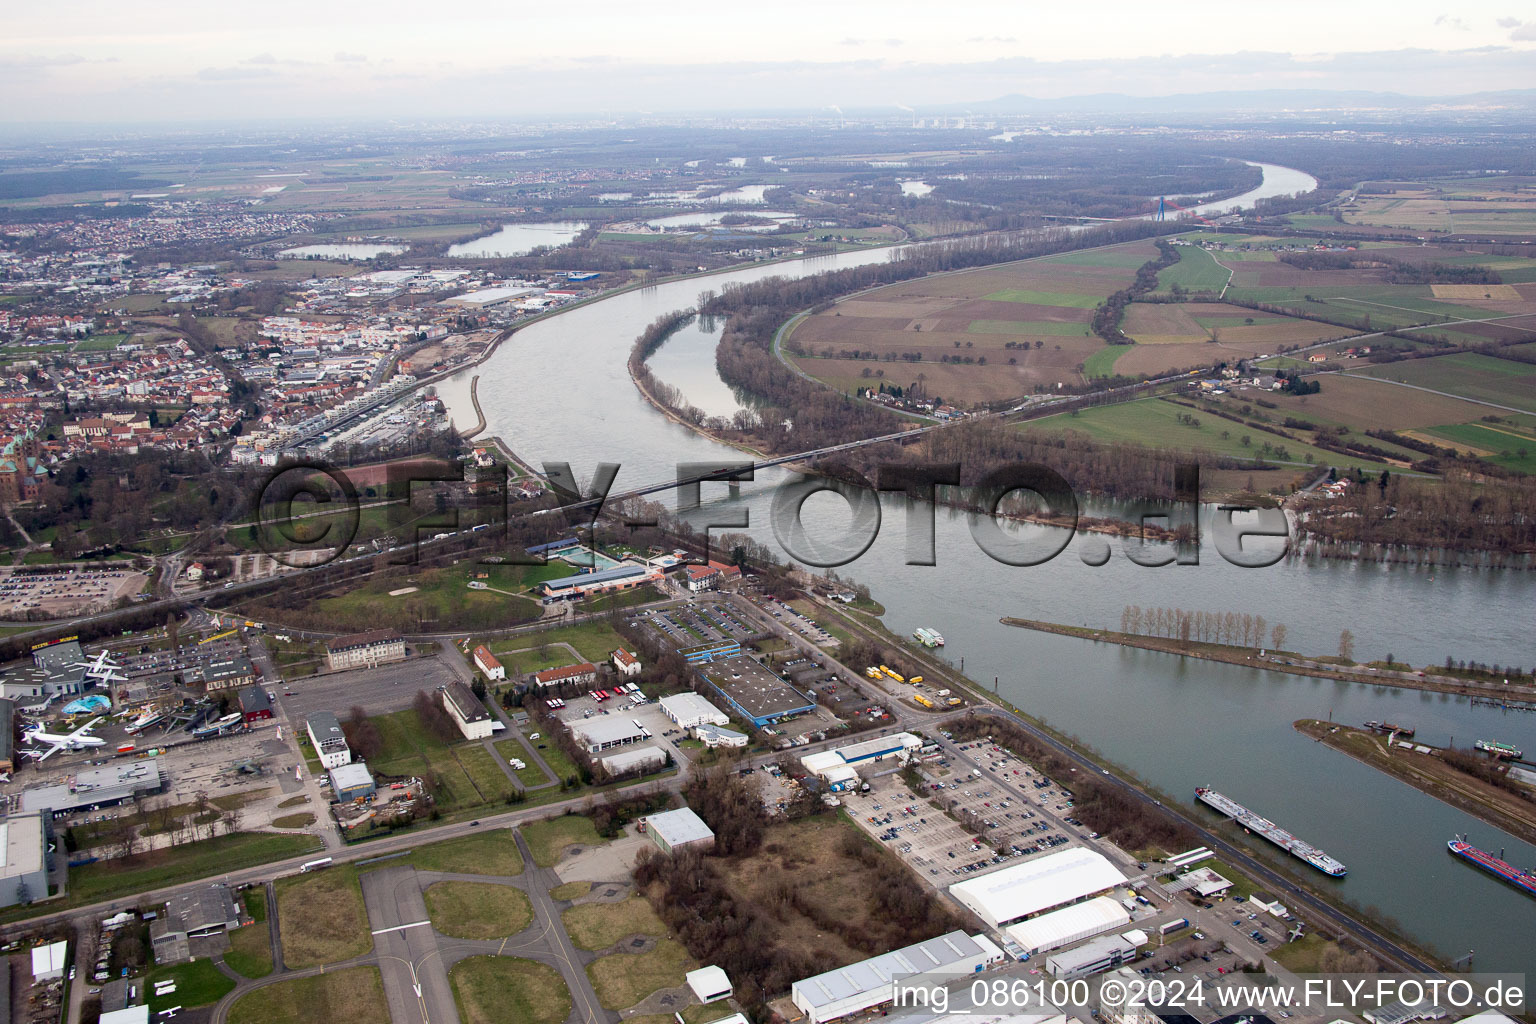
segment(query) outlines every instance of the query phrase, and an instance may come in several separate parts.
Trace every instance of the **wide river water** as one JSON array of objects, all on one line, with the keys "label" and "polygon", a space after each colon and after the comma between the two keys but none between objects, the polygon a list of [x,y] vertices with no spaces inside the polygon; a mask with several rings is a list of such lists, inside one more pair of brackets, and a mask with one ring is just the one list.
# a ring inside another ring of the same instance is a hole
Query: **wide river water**
[{"label": "wide river water", "polygon": [[[1450,857],[1444,842],[1459,832],[1519,865],[1536,865],[1536,849],[1294,732],[1295,718],[1318,717],[1354,724],[1373,718],[1413,725],[1429,743],[1494,738],[1536,751],[1536,716],[1476,708],[1455,697],[1320,680],[1204,662],[1007,627],[998,618],[1009,615],[1117,628],[1125,604],[1253,613],[1288,626],[1287,648],[1322,654],[1334,651],[1341,629],[1354,632],[1357,655],[1437,664],[1449,655],[1492,663],[1530,665],[1536,661],[1536,576],[1526,571],[1410,569],[1296,558],[1265,569],[1238,569],[1207,548],[1199,566],[1140,567],[1118,553],[1098,569],[1079,558],[1080,537],[1046,565],[1019,569],[992,561],[972,541],[967,517],[944,509],[937,513],[937,566],[906,565],[904,510],[888,500],[879,537],[866,554],[838,571],[868,584],[887,610],[884,622],[899,636],[925,624],[946,635],[945,656],[1006,698],[1189,804],[1196,784],[1212,785],[1346,862],[1350,874],[1336,883],[1316,874],[1312,881],[1393,919],[1409,936],[1453,957],[1475,948],[1478,970],[1536,969],[1536,902]],[[475,422],[468,386],[476,373],[489,435],[499,435],[529,462],[567,461],[582,479],[602,460],[622,463],[615,490],[670,479],[678,462],[739,459],[740,455],[665,419],[640,398],[624,367],[631,344],[647,324],[665,312],[694,305],[699,291],[774,276],[801,276],[886,259],[886,251],[865,251],[756,267],[624,293],[531,325],[512,336],[486,363],[445,380],[438,389],[458,424]],[[690,372],[658,375],[725,413],[731,392],[714,376],[711,334],[695,327],[657,353]],[[768,502],[780,475],[764,473],[731,504],[723,487],[705,490],[704,515],[747,508],[753,534],[783,553],[768,524]],[[837,499],[822,495],[806,503],[808,530],[847,519]],[[1296,192],[1300,172],[1293,172],[1264,194]],[[1307,871],[1276,851],[1274,860]]]}]

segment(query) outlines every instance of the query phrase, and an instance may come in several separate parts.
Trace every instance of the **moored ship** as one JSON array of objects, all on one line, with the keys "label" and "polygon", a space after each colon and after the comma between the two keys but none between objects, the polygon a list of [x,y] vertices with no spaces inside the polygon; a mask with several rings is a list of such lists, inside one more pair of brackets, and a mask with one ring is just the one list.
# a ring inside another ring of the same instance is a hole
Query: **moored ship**
[{"label": "moored ship", "polygon": [[931,648],[944,646],[945,642],[944,637],[935,630],[924,627],[918,627],[912,634],[913,638],[925,646]]},{"label": "moored ship", "polygon": [[1511,865],[1502,859],[1471,845],[1462,835],[1446,843],[1450,853],[1471,863],[1475,866],[1524,892],[1528,895],[1536,896],[1536,871],[1519,869]]},{"label": "moored ship", "polygon": [[1246,829],[1259,835],[1326,874],[1341,878],[1348,871],[1344,864],[1321,850],[1307,843],[1228,797],[1208,787],[1196,787],[1195,794],[1197,799],[1237,822]]},{"label": "moored ship", "polygon": [[1474,746],[1477,750],[1497,758],[1521,759],[1524,753],[1518,748],[1510,744],[1496,741],[1479,739],[1475,741]]}]

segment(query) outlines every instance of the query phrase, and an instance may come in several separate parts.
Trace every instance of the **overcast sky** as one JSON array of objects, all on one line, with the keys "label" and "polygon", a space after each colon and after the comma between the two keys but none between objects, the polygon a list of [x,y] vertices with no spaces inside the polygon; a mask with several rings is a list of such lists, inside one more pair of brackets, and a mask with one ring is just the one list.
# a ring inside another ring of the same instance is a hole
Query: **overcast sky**
[{"label": "overcast sky", "polygon": [[0,121],[141,121],[298,116],[535,117],[565,113],[882,106],[898,107],[977,102],[1012,93],[1046,97],[1112,92],[1148,95],[1233,89],[1328,88],[1447,94],[1536,86],[1536,18],[1528,3],[1432,0],[1296,0],[1274,5],[1206,0],[1159,6],[1131,0],[919,2],[904,0],[778,0],[761,4],[680,0],[654,5],[630,2],[427,4],[414,0],[271,0],[246,5],[167,0],[145,5],[105,0],[10,5],[0,46]]}]

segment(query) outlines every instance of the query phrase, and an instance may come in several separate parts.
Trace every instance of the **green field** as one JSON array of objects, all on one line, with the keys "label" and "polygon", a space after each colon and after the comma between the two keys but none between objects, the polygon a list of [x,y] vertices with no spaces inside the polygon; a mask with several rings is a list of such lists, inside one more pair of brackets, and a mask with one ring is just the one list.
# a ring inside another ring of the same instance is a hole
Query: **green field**
[{"label": "green field", "polygon": [[1228,282],[1229,272],[1217,263],[1210,252],[1196,246],[1179,246],[1179,262],[1160,271],[1158,275],[1157,291],[1170,291],[1175,284],[1189,291],[1202,292],[1220,292]]},{"label": "green field", "polygon": [[[143,985],[152,1017],[164,1010],[179,1006],[190,1009],[215,1003],[235,987],[235,981],[219,971],[211,958],[157,968],[148,974]],[[156,982],[175,981],[176,987],[174,992],[164,996],[152,996]]]},{"label": "green field", "polygon": [[1129,269],[1137,269],[1145,263],[1146,259],[1135,254],[1105,249],[1093,249],[1048,257],[1037,262],[1048,264],[1071,266],[1102,267]]},{"label": "green field", "polygon": [[1449,355],[1399,361],[1354,371],[1358,375],[1400,382],[1479,400],[1536,412],[1536,365],[1472,353],[1456,353]]},{"label": "green field", "polygon": [[248,979],[259,979],[271,973],[274,967],[269,931],[267,926],[268,910],[265,888],[258,887],[248,890],[243,897],[243,903],[247,913],[254,919],[252,924],[231,933],[231,947],[226,953],[224,959],[227,966]]},{"label": "green field", "polygon": [[598,836],[590,819],[582,816],[569,814],[532,822],[522,827],[522,833],[536,864],[542,867],[549,867],[555,864],[566,847],[573,844],[588,846],[602,845],[606,841]]},{"label": "green field", "polygon": [[511,936],[526,928],[533,918],[532,906],[526,893],[512,886],[490,882],[442,881],[430,885],[424,892],[425,904],[433,927],[444,935],[471,940],[486,940]]},{"label": "green field", "polygon": [[[529,759],[527,750],[515,739],[495,741],[496,750],[509,762],[514,758],[523,762],[525,767],[521,769],[514,768],[514,773],[525,788],[540,786],[549,781],[558,781],[569,776],[563,775],[553,780],[549,779],[537,763]],[[546,745],[545,749],[539,751],[546,761],[550,760],[548,756],[552,749]],[[551,768],[556,766],[551,762]]]},{"label": "green field", "polygon": [[666,935],[666,927],[643,897],[633,895],[617,903],[592,902],[569,908],[561,916],[572,942],[577,948],[594,951],[606,949],[628,936],[638,934],[660,937]]},{"label": "green field", "polygon": [[156,888],[177,880],[190,880],[312,852],[322,846],[318,838],[308,835],[285,835],[261,833],[237,833],[142,854],[129,861],[104,861],[71,869],[69,875],[69,894],[63,903],[39,904],[30,908],[18,908],[5,918],[14,920],[67,907],[83,905]]},{"label": "green field", "polygon": [[[1086,409],[1077,415],[1062,414],[1022,424],[1020,430],[1053,432],[1076,431],[1100,442],[1125,443],[1182,451],[1201,450],[1242,459],[1276,461],[1282,463],[1304,463],[1310,454],[1314,463],[1379,471],[1383,464],[1328,451],[1157,398],[1148,398]],[[1191,416],[1195,422],[1180,421],[1179,416]]]},{"label": "green field", "polygon": [[967,325],[966,332],[976,334],[1010,334],[1056,336],[1083,336],[1091,333],[1087,324],[1052,321],[1004,321],[983,319],[970,321]]},{"label": "green field", "polygon": [[379,866],[391,866],[408,863],[422,870],[458,873],[484,874],[490,876],[515,876],[523,871],[523,861],[509,829],[493,829],[478,834],[432,843],[415,848],[408,856],[384,862]]},{"label": "green field", "polygon": [[682,986],[685,980],[685,974],[693,965],[684,948],[675,940],[663,939],[650,951],[638,954],[618,953],[600,958],[587,965],[586,970],[601,1003],[607,1009],[620,1010],[636,1004],[660,989]]},{"label": "green field", "polygon": [[[466,563],[447,568],[429,570],[409,576],[375,580],[339,596],[322,598],[311,607],[350,628],[399,620],[451,622],[466,609],[505,612],[508,624],[538,617],[540,609],[537,599],[525,595],[528,589],[543,581],[571,575],[576,570],[559,561],[545,566]],[[482,582],[490,589],[470,589],[469,582]],[[391,597],[391,592],[413,587],[416,591]]]},{"label": "green field", "polygon": [[983,299],[991,301],[1001,301],[1060,307],[1090,309],[1098,305],[1102,300],[1102,296],[1094,295],[1009,288],[983,295]]},{"label": "green field", "polygon": [[273,983],[244,995],[231,1006],[228,1018],[229,1024],[305,1024],[312,1021],[324,1021],[328,1024],[377,1024],[390,1019],[390,1012],[384,995],[381,976],[378,967],[365,966]]},{"label": "green field", "polygon": [[1528,429],[1522,432],[1503,424],[1465,423],[1432,428],[1425,432],[1458,445],[1467,446],[1491,453],[1480,457],[1493,464],[1524,473],[1536,473],[1536,435]]},{"label": "green field", "polygon": [[570,992],[557,971],[543,964],[519,958],[495,956],[475,956],[460,961],[451,968],[449,975],[461,1021],[466,1024],[561,1024],[570,1016],[572,1002]]},{"label": "green field", "polygon": [[373,946],[357,868],[351,864],[339,864],[315,872],[278,879],[275,884],[284,962],[290,968],[313,967],[348,959],[368,952]]},{"label": "green field", "polygon": [[418,777],[435,781],[434,794],[437,806],[444,814],[504,799],[514,788],[490,753],[477,743],[446,744],[425,729],[414,709],[373,717],[383,740],[382,751],[370,761],[376,774],[398,777]]},{"label": "green field", "polygon": [[1084,375],[1090,379],[1112,376],[1115,361],[1123,354],[1131,349],[1129,345],[1108,345],[1092,354],[1084,361],[1083,368]]},{"label": "green field", "polygon": [[[622,638],[604,621],[590,621],[574,625],[538,631],[492,642],[489,646],[507,667],[509,680],[514,676],[512,662],[516,663],[518,676],[547,668],[571,664],[569,653],[555,644],[569,644],[586,660],[596,664],[608,658],[613,650],[624,645]],[[526,651],[521,654],[510,653],[519,650]]]}]

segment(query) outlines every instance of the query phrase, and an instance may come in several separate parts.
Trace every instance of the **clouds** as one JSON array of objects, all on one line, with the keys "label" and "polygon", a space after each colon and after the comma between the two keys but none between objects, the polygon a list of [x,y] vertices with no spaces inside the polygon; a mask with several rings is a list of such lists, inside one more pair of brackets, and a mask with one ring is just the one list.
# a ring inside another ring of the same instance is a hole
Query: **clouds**
[{"label": "clouds", "polygon": [[334,61],[338,63],[365,63],[369,61],[369,57],[363,54],[343,52],[338,51],[334,57]]},{"label": "clouds", "polygon": [[1500,27],[1511,29],[1509,36],[1510,41],[1536,41],[1536,22],[1522,22],[1517,19],[1512,18],[1501,18],[1498,23]]}]

